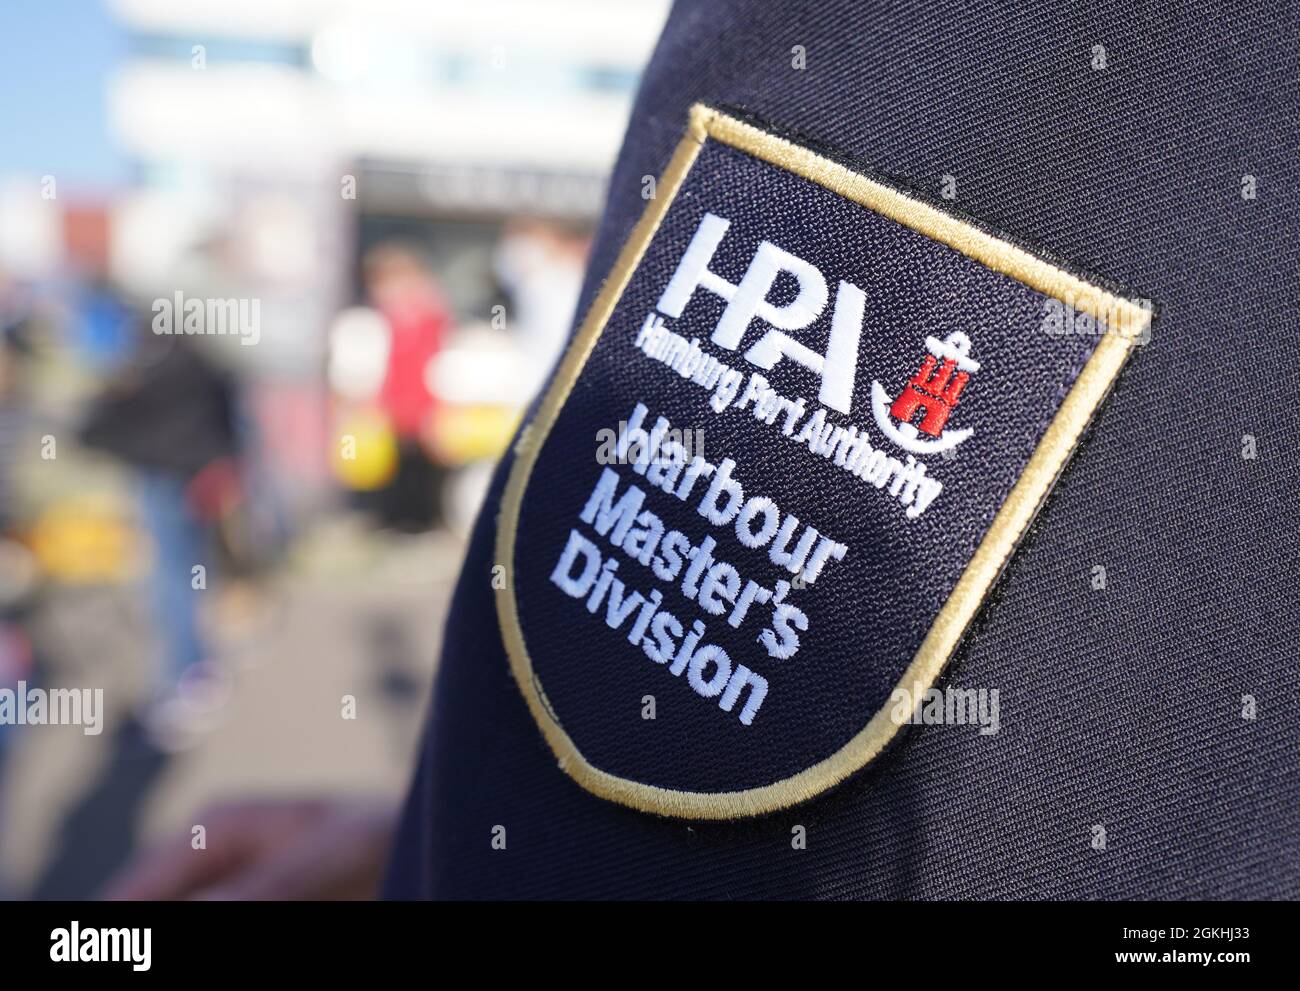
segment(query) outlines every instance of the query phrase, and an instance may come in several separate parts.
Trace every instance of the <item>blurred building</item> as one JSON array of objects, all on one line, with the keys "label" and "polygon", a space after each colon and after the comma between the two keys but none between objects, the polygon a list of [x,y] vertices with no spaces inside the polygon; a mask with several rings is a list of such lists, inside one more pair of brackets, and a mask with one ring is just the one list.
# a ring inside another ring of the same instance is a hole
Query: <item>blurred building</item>
[{"label": "blurred building", "polygon": [[333,314],[360,298],[359,261],[368,245],[393,238],[415,244],[428,257],[462,325],[486,320],[503,282],[498,246],[506,225],[539,220],[581,234],[597,215],[640,71],[667,12],[668,0],[483,0],[469,5],[442,0],[276,0],[112,0],[110,6],[128,34],[130,55],[108,93],[111,128],[137,168],[138,183],[112,207],[112,268],[120,283],[150,299],[182,288],[195,294],[257,296],[266,330],[257,348],[228,348],[230,362],[242,367],[278,472],[306,500],[325,476],[328,426],[319,403],[327,326]]}]

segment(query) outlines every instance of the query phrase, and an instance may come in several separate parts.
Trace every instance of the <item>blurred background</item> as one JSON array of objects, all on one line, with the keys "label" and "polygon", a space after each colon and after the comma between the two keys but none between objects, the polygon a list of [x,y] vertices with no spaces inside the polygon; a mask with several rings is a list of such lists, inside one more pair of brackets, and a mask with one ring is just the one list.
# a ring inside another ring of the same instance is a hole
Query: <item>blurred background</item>
[{"label": "blurred background", "polygon": [[0,898],[90,897],[143,840],[190,827],[196,808],[225,796],[404,792],[432,677],[447,600],[488,473],[566,337],[594,224],[641,69],[667,13],[667,0],[9,0],[0,12],[0,689],[103,688],[103,732],[88,736],[80,726],[0,725]]}]

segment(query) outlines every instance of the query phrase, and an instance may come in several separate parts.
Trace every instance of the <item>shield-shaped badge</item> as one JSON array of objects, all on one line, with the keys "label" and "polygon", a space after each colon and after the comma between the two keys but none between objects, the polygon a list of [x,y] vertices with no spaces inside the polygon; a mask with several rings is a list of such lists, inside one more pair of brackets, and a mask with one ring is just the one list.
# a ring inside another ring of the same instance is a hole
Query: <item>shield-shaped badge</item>
[{"label": "shield-shaped badge", "polygon": [[[878,757],[900,730],[934,708],[936,681],[1150,319],[1151,308],[810,144],[710,108],[695,107],[679,148],[518,443],[500,511],[497,560],[507,571],[497,610],[514,676],[563,770],[596,795],[646,811],[690,818],[732,818],[775,810],[817,796]],[[974,695],[939,695],[938,720],[986,732]]]}]

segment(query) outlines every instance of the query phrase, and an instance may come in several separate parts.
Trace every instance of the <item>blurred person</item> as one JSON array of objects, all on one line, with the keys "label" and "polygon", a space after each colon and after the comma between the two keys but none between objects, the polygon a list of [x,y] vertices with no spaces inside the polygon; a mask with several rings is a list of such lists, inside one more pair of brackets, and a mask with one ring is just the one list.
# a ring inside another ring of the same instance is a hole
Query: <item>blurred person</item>
[{"label": "blurred person", "polygon": [[453,324],[450,306],[428,267],[413,249],[385,242],[369,250],[363,258],[362,268],[365,293],[388,327],[388,343],[385,368],[377,400],[397,443],[395,475],[377,495],[377,507],[384,525],[407,531],[421,531],[438,520],[443,470],[428,453],[424,437],[438,404],[428,384],[428,367],[442,349]]},{"label": "blurred person", "polygon": [[33,324],[30,300],[25,290],[0,268],[0,534],[15,522],[14,487],[20,455],[20,446],[24,440],[30,417],[30,403],[25,389],[23,364],[32,347],[31,337]]},{"label": "blurred person", "polygon": [[[0,528],[0,689],[15,690],[19,683],[34,678],[36,649],[27,627],[33,614],[39,575],[39,569],[35,557],[17,536]],[[9,747],[19,728],[0,721],[0,835],[5,829]],[[4,878],[0,876],[0,901],[5,899]]]},{"label": "blurred person", "polygon": [[539,388],[558,359],[569,330],[581,287],[589,243],[586,237],[570,231],[558,224],[534,220],[515,220],[508,224],[494,253],[494,266],[497,276],[511,303],[510,324],[523,350],[525,367],[532,377],[522,385],[529,395]]},{"label": "blurred person", "polygon": [[72,333],[78,356],[95,372],[110,372],[128,359],[135,344],[134,322],[135,314],[128,302],[107,277],[97,273],[72,293]]},{"label": "blurred person", "polygon": [[[0,270],[0,689],[13,688],[32,673],[32,642],[24,627],[36,578],[35,558],[18,537],[22,520],[14,487],[29,431],[30,409],[24,385],[32,322],[29,301],[23,289]],[[8,748],[14,727],[0,723],[0,831],[5,823],[4,804]],[[6,897],[0,885],[0,901]]]},{"label": "blurred person", "polygon": [[154,552],[149,574],[148,595],[160,641],[161,663],[144,722],[157,743],[168,750],[185,744],[211,713],[214,700],[224,692],[225,677],[210,657],[200,626],[200,605],[214,569],[214,528],[242,500],[235,419],[235,387],[230,377],[185,336],[159,337],[140,330],[129,360],[122,362],[87,411],[81,431],[83,443],[117,457],[134,470],[139,501],[139,522],[151,540]]}]

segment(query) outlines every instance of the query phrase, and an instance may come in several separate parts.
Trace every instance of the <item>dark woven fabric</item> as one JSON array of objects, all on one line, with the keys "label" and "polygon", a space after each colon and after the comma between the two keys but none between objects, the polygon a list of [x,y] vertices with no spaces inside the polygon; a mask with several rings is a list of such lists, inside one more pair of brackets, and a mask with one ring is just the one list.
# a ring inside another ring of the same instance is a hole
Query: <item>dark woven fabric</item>
[{"label": "dark woven fabric", "polygon": [[[1207,898],[1294,897],[1300,894],[1300,777],[1298,773],[1300,498],[1298,319],[1296,23],[1287,6],[1183,5],[1178,13],[1135,3],[949,5],[704,1],[679,3],[647,73],[613,181],[584,296],[588,302],[642,209],[641,177],[661,174],[694,101],[734,106],[832,147],[909,186],[936,191],[944,174],[957,178],[957,208],[1077,265],[1146,291],[1162,306],[1151,344],[1140,349],[949,670],[951,684],[1001,689],[1001,732],[983,737],[964,727],[913,727],[885,759],[822,799],[754,822],[706,824],[661,820],[592,798],[558,770],[510,675],[495,619],[491,572],[499,471],[455,596],[426,741],[386,887],[390,897]],[[793,825],[807,827],[807,850],[790,848]],[[507,850],[491,849],[495,825],[507,827]],[[807,68],[791,69],[793,46],[804,46]],[[1244,175],[1255,176],[1256,199],[1242,199]],[[1093,69],[1094,45],[1105,46],[1106,69]],[[1255,698],[1256,718],[1243,719],[1243,694]],[[1093,589],[1094,566],[1106,568],[1106,589]],[[1255,457],[1243,458],[1244,436],[1254,437]]]}]

